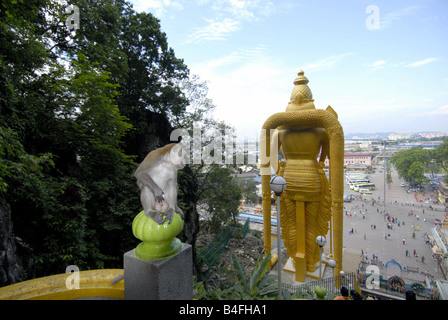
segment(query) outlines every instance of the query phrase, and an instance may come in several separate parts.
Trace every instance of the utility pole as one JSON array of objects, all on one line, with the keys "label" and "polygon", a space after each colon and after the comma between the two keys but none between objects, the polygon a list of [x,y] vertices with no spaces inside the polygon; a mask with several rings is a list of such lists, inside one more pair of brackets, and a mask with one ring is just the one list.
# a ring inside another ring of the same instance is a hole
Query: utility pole
[{"label": "utility pole", "polygon": [[386,146],[389,142],[388,140],[384,140],[380,143],[383,145],[383,165],[384,183],[384,196],[383,194],[384,200],[384,215],[386,212],[386,172],[387,168],[386,163]]}]

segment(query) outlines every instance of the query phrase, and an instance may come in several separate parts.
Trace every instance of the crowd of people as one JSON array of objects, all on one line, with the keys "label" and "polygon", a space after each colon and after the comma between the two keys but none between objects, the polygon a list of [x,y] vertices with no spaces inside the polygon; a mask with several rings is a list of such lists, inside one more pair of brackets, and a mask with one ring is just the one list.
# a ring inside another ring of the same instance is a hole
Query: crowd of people
[{"label": "crowd of people", "polygon": [[[368,198],[362,195],[354,195],[351,202],[344,205],[344,211],[345,219],[349,220],[350,226],[347,234],[352,235],[358,233],[356,225],[365,231],[365,227],[361,228],[361,224],[370,222],[370,229],[373,233],[377,230],[383,230],[383,237],[385,241],[395,237],[391,237],[395,234],[400,235],[404,235],[402,239],[403,251],[403,257],[408,258],[417,258],[420,263],[425,264],[425,257],[417,252],[417,249],[412,247],[413,242],[405,239],[415,239],[421,228],[420,223],[427,223],[425,209],[416,207],[409,203],[409,204],[395,202],[389,203],[385,211],[380,196],[376,200],[372,197]],[[368,261],[367,248],[363,248],[360,253],[364,260]],[[378,263],[378,254],[372,253],[370,262]],[[363,232],[363,239],[368,241],[370,232]],[[377,215],[382,217],[382,219],[367,219],[366,218],[373,215]],[[428,243],[427,235],[420,235],[420,237],[426,237],[425,242]],[[376,225],[382,220],[384,225]],[[395,261],[401,258],[394,256]],[[402,261],[405,265],[407,261]]]},{"label": "crowd of people", "polygon": [[[343,286],[340,289],[340,295],[336,296],[333,300],[375,300],[372,296],[368,296],[364,299],[357,291],[353,289],[349,291],[347,287]],[[409,290],[405,292],[405,300],[416,300],[416,294],[412,291]]]}]

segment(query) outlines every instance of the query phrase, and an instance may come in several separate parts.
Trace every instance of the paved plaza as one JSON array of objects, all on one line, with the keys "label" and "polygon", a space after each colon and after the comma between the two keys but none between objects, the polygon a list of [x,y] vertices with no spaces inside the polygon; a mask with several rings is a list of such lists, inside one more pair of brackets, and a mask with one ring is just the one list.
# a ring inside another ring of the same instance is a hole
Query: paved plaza
[{"label": "paved plaza", "polygon": [[[345,203],[344,214],[344,250],[343,269],[348,272],[355,271],[359,265],[361,254],[367,255],[369,262],[375,254],[375,259],[384,264],[392,260],[398,262],[403,269],[416,270],[429,273],[437,279],[444,279],[437,267],[431,248],[426,242],[426,236],[431,234],[431,230],[434,226],[434,219],[443,219],[444,212],[430,210],[429,205],[435,206],[432,201],[436,200],[437,194],[432,192],[415,194],[406,192],[406,188],[400,186],[402,181],[394,169],[392,173],[392,182],[390,186],[386,185],[386,211],[388,215],[384,215],[384,174],[378,170],[370,176],[371,182],[375,183],[377,189],[360,199],[359,194],[345,185],[345,194],[353,193],[358,198],[349,203]],[[371,200],[376,200],[373,205]],[[410,271],[408,276],[412,277]]]},{"label": "paved plaza", "polygon": [[[406,192],[407,188],[399,186],[404,180],[400,179],[394,169],[392,173],[392,184],[386,186],[386,211],[388,215],[384,215],[384,174],[381,169],[377,169],[375,173],[370,175],[371,182],[375,183],[376,188],[371,194],[363,195],[362,200],[359,193],[352,190],[345,183],[344,195],[352,194],[357,198],[349,203],[344,203],[343,267],[344,272],[356,272],[362,258],[361,254],[367,257],[367,262],[371,262],[374,254],[376,263],[381,265],[394,260],[402,267],[401,277],[407,282],[424,281],[425,276],[422,272],[429,274],[436,279],[445,279],[437,266],[431,248],[426,242],[426,236],[431,234],[431,230],[434,226],[434,219],[443,219],[444,211],[435,211],[428,209],[434,199],[436,201],[437,194],[432,192],[416,194]],[[292,284],[299,284],[293,280],[295,275],[283,271],[283,281]],[[326,268],[324,277],[331,276],[331,268]],[[329,240],[323,250],[329,253]],[[277,252],[275,243],[272,249],[273,254]],[[273,228],[273,238],[275,238],[275,228]],[[394,220],[389,221],[389,217],[393,216]],[[429,199],[427,204],[424,199]],[[371,200],[375,200],[373,206]],[[414,232],[415,238],[411,237]]]}]

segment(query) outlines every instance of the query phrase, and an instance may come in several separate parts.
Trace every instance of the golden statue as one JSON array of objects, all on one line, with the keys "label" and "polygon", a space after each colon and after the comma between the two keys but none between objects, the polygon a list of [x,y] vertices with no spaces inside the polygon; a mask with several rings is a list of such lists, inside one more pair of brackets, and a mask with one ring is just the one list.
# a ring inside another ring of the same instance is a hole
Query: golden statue
[{"label": "golden statue", "polygon": [[[334,243],[334,259],[336,263],[335,271],[338,275],[342,268],[343,170],[344,148],[344,135],[336,113],[330,106],[325,110],[315,108],[311,91],[308,86],[308,80],[305,76],[301,70],[294,82],[295,86],[285,112],[280,112],[272,115],[264,123],[260,139],[262,186],[262,198],[264,221],[265,254],[271,252],[271,195],[269,184],[272,166],[278,174],[285,178],[287,185],[280,202],[282,235],[288,255],[292,258],[297,281],[304,282],[307,274],[314,272],[319,261],[319,247],[316,242],[316,236],[326,236],[330,228],[330,254],[333,255],[333,241]],[[324,171],[324,162],[327,156],[330,160],[329,170],[330,178],[329,184]],[[278,154],[280,150],[286,160],[279,163]]]}]

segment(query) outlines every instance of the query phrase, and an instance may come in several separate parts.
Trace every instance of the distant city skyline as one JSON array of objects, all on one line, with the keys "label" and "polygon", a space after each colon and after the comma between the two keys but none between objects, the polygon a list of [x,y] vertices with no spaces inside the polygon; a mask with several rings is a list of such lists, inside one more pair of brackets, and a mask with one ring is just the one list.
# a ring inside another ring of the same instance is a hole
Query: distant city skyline
[{"label": "distant city skyline", "polygon": [[209,96],[216,106],[215,117],[238,129],[239,135],[251,137],[257,135],[264,122],[271,114],[285,110],[293,87],[293,82],[299,70],[304,70],[314,97],[316,108],[323,109],[330,105],[335,109],[345,133],[448,131],[448,42],[446,38],[448,27],[448,2],[443,0],[366,1],[332,0],[311,1],[270,0],[132,0],[135,10],[150,12],[160,19],[161,27],[177,57],[183,59],[193,74],[199,75],[201,80],[208,82]]},{"label": "distant city skyline", "polygon": [[374,139],[378,137],[382,139],[386,138],[390,140],[409,139],[418,136],[422,138],[435,138],[439,137],[441,138],[448,135],[448,132],[424,131],[426,132],[381,132],[359,133],[346,133],[345,136],[355,140],[359,134],[361,139],[370,139],[368,138]]}]

